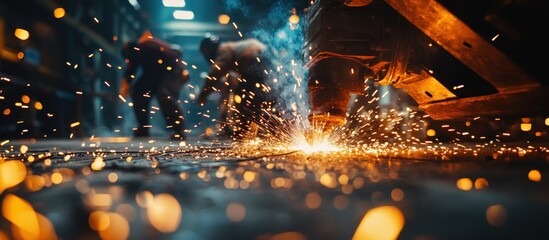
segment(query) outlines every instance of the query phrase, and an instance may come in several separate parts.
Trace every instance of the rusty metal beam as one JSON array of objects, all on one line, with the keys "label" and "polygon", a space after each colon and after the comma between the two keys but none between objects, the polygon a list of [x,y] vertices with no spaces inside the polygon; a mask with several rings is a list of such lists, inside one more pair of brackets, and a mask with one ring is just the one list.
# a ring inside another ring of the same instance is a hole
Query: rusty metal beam
[{"label": "rusty metal beam", "polygon": [[532,116],[549,112],[549,105],[544,103],[549,102],[548,88],[539,88],[532,91],[501,94],[496,94],[484,96],[459,99],[450,100],[434,103],[421,104],[419,107],[436,120],[443,120],[470,117],[485,116],[508,115],[514,115],[522,117],[532,115]]},{"label": "rusty metal beam", "polygon": [[404,89],[420,106],[424,104],[443,101],[457,98],[458,97],[454,94],[436,79],[424,71],[422,71],[421,74],[402,79],[394,84],[395,87]]},{"label": "rusty metal beam", "polygon": [[384,0],[388,4],[407,19],[413,24],[447,51],[495,87],[500,93],[524,91],[539,87],[540,83],[533,77],[516,64],[504,54],[476,33],[467,25],[455,16],[448,10],[438,2],[433,0]]}]

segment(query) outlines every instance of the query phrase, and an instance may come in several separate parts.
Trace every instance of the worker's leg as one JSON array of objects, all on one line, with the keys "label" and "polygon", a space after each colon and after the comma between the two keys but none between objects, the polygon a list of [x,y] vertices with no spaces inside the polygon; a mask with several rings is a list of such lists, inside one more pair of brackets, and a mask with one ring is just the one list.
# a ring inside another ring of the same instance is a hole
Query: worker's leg
[{"label": "worker's leg", "polygon": [[150,124],[149,117],[150,105],[151,99],[151,95],[150,78],[142,77],[137,80],[133,87],[131,94],[132,99],[133,103],[133,109],[136,119],[138,123],[137,130],[134,131],[134,136],[139,137],[149,137],[149,129],[148,125]]},{"label": "worker's leg", "polygon": [[241,103],[236,105],[239,112],[238,115],[238,122],[244,131],[251,130],[255,131],[257,130],[263,130],[269,126],[269,114],[267,114],[269,107],[273,105],[273,98],[270,91],[265,84],[269,78],[268,73],[272,70],[272,66],[267,58],[263,58],[258,62],[254,62],[242,76],[247,82],[240,83],[237,88],[236,93],[241,95],[245,95],[246,97],[242,99]]},{"label": "worker's leg", "polygon": [[240,101],[233,101],[233,107],[227,112],[232,116],[227,119],[229,123],[229,130],[231,130],[231,135],[239,137],[252,136],[256,134],[258,129],[264,127],[262,117],[261,103],[263,100],[262,96],[254,90],[255,86],[246,85],[248,86],[241,86],[236,89],[235,94],[239,96]]},{"label": "worker's leg", "polygon": [[171,126],[173,128],[175,135],[179,135],[184,139],[184,121],[183,112],[178,102],[179,100],[179,95],[182,84],[181,79],[176,76],[167,76],[160,84],[159,88],[157,92],[157,98],[163,115],[167,126]]}]

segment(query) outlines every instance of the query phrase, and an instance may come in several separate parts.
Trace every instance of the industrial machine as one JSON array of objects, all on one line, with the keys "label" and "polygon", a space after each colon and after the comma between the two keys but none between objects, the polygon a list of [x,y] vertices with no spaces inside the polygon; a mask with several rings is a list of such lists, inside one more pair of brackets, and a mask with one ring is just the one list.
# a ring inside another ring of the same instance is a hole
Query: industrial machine
[{"label": "industrial machine", "polygon": [[420,108],[436,120],[484,116],[517,115],[528,116],[549,114],[549,92],[546,74],[548,50],[549,12],[546,1],[524,0],[498,0],[476,1],[430,0],[315,0],[305,12],[305,39],[303,57],[309,70],[308,85],[312,109],[309,119],[323,126],[330,127],[344,124],[350,94],[361,94],[368,83],[376,83],[404,89],[418,104]]}]

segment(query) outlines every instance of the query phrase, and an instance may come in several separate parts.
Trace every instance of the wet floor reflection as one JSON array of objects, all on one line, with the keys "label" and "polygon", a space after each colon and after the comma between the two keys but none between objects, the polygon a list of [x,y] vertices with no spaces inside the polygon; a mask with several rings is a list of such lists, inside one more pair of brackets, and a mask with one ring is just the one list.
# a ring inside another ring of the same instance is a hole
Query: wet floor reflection
[{"label": "wet floor reflection", "polygon": [[538,147],[520,156],[515,150],[503,151],[499,148],[476,153],[474,157],[463,153],[444,159],[431,157],[433,153],[423,149],[413,157],[380,155],[369,152],[307,154],[298,151],[270,150],[224,142],[205,143],[133,142],[90,147],[90,143],[71,142],[65,143],[51,141],[25,145],[16,143],[5,148],[0,163],[0,184],[2,211],[0,222],[0,238],[41,239],[243,239],[471,239],[483,238],[512,239],[547,235],[546,220],[549,213],[549,186],[544,182],[543,173],[547,166],[545,147]]}]

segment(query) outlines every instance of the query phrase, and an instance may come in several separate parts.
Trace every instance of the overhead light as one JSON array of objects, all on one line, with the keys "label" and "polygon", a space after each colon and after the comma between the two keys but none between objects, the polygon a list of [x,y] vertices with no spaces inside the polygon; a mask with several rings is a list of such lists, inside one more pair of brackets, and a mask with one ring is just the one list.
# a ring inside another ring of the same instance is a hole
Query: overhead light
[{"label": "overhead light", "polygon": [[162,0],[163,5],[166,7],[184,7],[186,4],[184,0]]},{"label": "overhead light", "polygon": [[138,1],[136,0],[128,0],[128,1],[134,8],[134,9],[138,10],[140,9],[140,5]]},{"label": "overhead light", "polygon": [[176,10],[173,12],[173,16],[175,19],[186,20],[190,20],[194,19],[194,12],[190,11],[180,10]]}]

